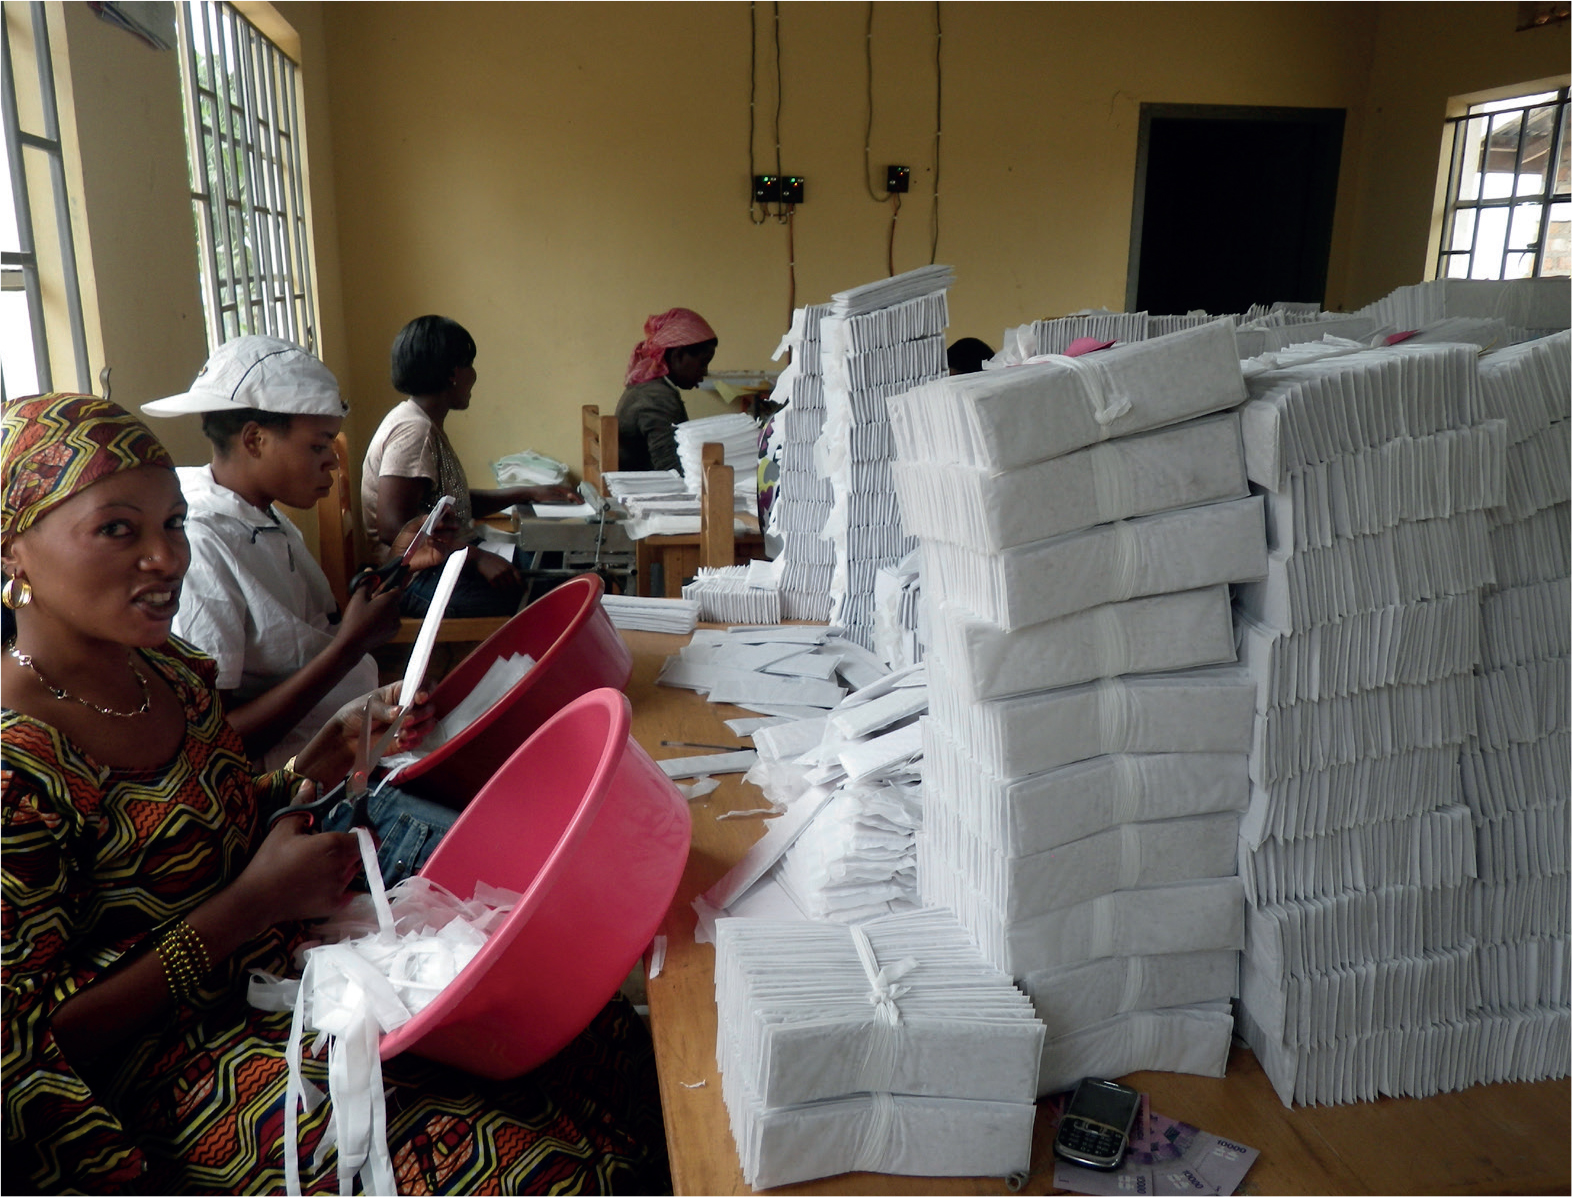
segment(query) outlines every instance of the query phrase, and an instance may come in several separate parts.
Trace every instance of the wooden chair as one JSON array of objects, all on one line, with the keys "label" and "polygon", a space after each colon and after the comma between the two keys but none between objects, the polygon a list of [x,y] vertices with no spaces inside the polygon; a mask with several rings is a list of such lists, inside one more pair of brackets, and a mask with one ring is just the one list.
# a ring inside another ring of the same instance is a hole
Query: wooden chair
[{"label": "wooden chair", "polygon": [[582,478],[604,496],[610,496],[602,475],[618,470],[618,425],[615,415],[601,416],[597,405],[584,405],[581,410],[582,424],[583,458]]},{"label": "wooden chair", "polygon": [[[346,437],[342,432],[334,438],[333,447],[338,466],[333,475],[333,489],[316,504],[320,562],[340,609],[348,604],[350,583],[362,559],[353,509],[350,464]],[[437,642],[469,643],[482,641],[506,623],[509,616],[494,617],[444,618],[437,634]],[[413,644],[422,622],[420,618],[404,617],[389,644]]]}]

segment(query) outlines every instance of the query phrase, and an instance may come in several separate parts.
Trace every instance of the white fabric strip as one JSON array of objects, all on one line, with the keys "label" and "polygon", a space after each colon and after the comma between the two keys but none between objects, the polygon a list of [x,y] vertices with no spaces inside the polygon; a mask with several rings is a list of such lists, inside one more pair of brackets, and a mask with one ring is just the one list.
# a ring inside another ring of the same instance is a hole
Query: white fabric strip
[{"label": "white fabric strip", "polygon": [[1112,531],[1113,565],[1108,601],[1124,601],[1135,595],[1142,573],[1142,545],[1137,531],[1127,520],[1111,524]]},{"label": "white fabric strip", "polygon": [[1145,988],[1146,972],[1144,963],[1145,957],[1138,955],[1125,956],[1125,979],[1122,994],[1117,1012],[1122,1014],[1138,1008]]},{"label": "white fabric strip", "polygon": [[1125,518],[1133,513],[1137,504],[1135,482],[1130,476],[1126,459],[1108,445],[1098,445],[1089,451],[1097,522],[1109,522]]},{"label": "white fabric strip", "polygon": [[1110,603],[1094,609],[1092,627],[1095,660],[1098,672],[1105,677],[1119,675],[1129,671],[1130,643],[1122,617],[1122,612]]},{"label": "white fabric strip", "polygon": [[1130,698],[1126,685],[1118,678],[1106,678],[1096,684],[1099,735],[1101,753],[1123,754],[1128,750],[1130,727]]},{"label": "white fabric strip", "polygon": [[868,1115],[858,1146],[855,1163],[849,1171],[882,1172],[889,1170],[886,1160],[896,1119],[896,1109],[894,1097],[888,1092],[876,1091],[869,1094],[870,1103]]},{"label": "white fabric strip", "polygon": [[1132,404],[1127,397],[1110,398],[1110,390],[1114,384],[1110,373],[1091,355],[1072,357],[1053,355],[1051,360],[1067,364],[1075,370],[1092,408],[1094,418],[1100,430],[1098,439],[1107,440],[1112,434],[1111,424],[1130,411]]},{"label": "white fabric strip", "polygon": [[1141,826],[1137,824],[1125,823],[1119,827],[1119,842],[1120,860],[1118,889],[1133,889],[1140,882],[1142,865]]},{"label": "white fabric strip", "polygon": [[1113,791],[1111,797],[1112,823],[1132,823],[1141,820],[1145,806],[1145,776],[1135,755],[1121,752],[1112,755]]},{"label": "white fabric strip", "polygon": [[[894,1077],[900,1043],[900,1013],[896,1000],[910,991],[910,987],[895,983],[918,966],[917,958],[909,956],[880,968],[870,938],[860,926],[851,925],[848,930],[870,984],[869,1002],[874,1006],[876,1018],[869,1030],[867,1052],[863,1062],[858,1088],[877,1094],[887,1093]],[[877,1149],[883,1154],[882,1138]]]}]

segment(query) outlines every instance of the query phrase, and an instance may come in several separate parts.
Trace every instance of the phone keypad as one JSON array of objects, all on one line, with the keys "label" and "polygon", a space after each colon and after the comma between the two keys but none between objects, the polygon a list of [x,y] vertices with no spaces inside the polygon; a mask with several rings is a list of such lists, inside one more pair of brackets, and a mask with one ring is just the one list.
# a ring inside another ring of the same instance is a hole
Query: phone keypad
[{"label": "phone keypad", "polygon": [[1063,1122],[1058,1133],[1059,1142],[1067,1149],[1082,1155],[1094,1158],[1116,1158],[1121,1152],[1124,1136],[1114,1129],[1104,1125],[1070,1117]]}]

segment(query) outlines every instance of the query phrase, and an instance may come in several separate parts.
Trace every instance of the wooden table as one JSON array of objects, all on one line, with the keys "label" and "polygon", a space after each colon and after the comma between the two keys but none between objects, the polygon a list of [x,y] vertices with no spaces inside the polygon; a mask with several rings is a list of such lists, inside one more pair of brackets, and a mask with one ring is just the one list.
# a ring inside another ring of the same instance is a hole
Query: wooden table
[{"label": "wooden table", "polygon": [[[1568,1193],[1572,1188],[1572,1085],[1567,1080],[1483,1086],[1421,1100],[1388,1099],[1339,1107],[1283,1108],[1251,1051],[1235,1046],[1225,1079],[1140,1072],[1122,1079],[1150,1095],[1152,1109],[1261,1150],[1240,1192],[1261,1194],[1402,1193]],[[713,947],[694,944],[692,898],[717,881],[764,831],[760,819],[714,820],[722,811],[762,805],[760,792],[730,774],[713,793],[692,803],[693,845],[684,877],[663,926],[668,944],[663,972],[647,986],[673,1180],[676,1194],[746,1194],[754,1191],[744,1183],[724,1109],[715,1057],[716,1015],[713,997]],[[738,743],[722,720],[748,714],[732,706],[713,706],[696,693],[654,685],[662,660],[686,643],[685,637],[625,632],[635,658],[630,685],[634,735],[657,759],[701,751],[661,746],[662,739],[719,744]],[[854,1173],[781,1188],[782,1193],[867,1194],[1008,1194],[1002,1178],[930,1178]],[[1054,1193],[1048,1120],[1039,1118],[1027,1194]]]}]

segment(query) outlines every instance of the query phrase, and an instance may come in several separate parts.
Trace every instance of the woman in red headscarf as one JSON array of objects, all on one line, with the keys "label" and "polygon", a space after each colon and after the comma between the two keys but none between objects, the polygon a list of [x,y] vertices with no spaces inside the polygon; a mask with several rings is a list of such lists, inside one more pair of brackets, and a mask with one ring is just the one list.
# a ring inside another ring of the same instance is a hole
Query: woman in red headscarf
[{"label": "woman in red headscarf", "polygon": [[619,428],[619,470],[682,470],[676,447],[675,427],[689,418],[680,392],[691,389],[705,378],[719,340],[710,325],[696,313],[686,308],[674,308],[649,318],[644,325],[645,338],[633,349],[625,379],[625,389],[615,409]]}]

